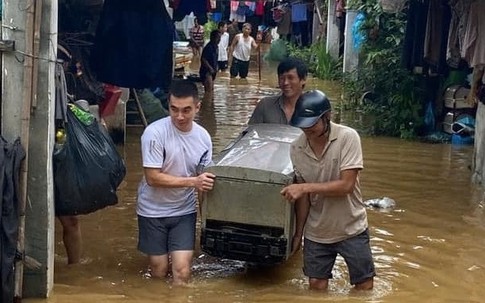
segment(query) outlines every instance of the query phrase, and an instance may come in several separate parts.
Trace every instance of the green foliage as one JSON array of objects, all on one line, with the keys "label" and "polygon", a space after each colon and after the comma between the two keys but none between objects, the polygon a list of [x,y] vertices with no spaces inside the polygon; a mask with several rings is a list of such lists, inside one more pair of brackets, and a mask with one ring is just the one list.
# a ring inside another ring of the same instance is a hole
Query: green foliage
[{"label": "green foliage", "polygon": [[360,8],[362,5],[362,0],[347,0],[346,3],[346,9],[360,9]]},{"label": "green foliage", "polygon": [[299,46],[295,44],[290,42],[286,42],[286,45],[289,57],[293,57],[298,58],[305,62],[309,67],[312,66],[313,60],[312,51],[311,47],[299,47]]},{"label": "green foliage", "polygon": [[217,23],[211,20],[210,20],[206,22],[203,27],[204,27],[204,38],[205,40],[209,40],[210,38],[210,34],[213,30],[217,30]]},{"label": "green foliage", "polygon": [[313,65],[316,69],[312,72],[318,78],[326,80],[337,80],[342,78],[342,60],[336,60],[328,53],[324,44],[322,42],[314,44],[311,48],[312,52],[315,56],[315,61]]},{"label": "green foliage", "polygon": [[[366,19],[361,30],[365,32],[367,39],[363,46],[361,54],[361,65],[358,71],[344,75],[344,95],[350,102],[347,106],[362,106],[363,110],[375,118],[373,128],[375,134],[397,136],[408,139],[416,136],[423,124],[422,105],[422,93],[418,88],[418,79],[400,65],[406,21],[404,13],[390,14],[383,12],[377,0],[371,0],[362,5],[359,9],[366,14]],[[372,92],[372,98],[365,100],[361,100],[365,92]]]},{"label": "green foliage", "polygon": [[288,57],[288,53],[287,46],[284,40],[280,39],[277,39],[271,43],[269,51],[264,55],[264,60],[275,61],[281,61]]},{"label": "green foliage", "polygon": [[342,75],[341,70],[342,66],[342,62],[334,59],[328,53],[325,46],[322,42],[318,42],[309,46],[311,47],[302,48],[295,45],[287,42],[287,46],[288,56],[299,58],[305,62],[309,68],[309,71],[315,76],[321,79],[326,80],[336,80],[340,79]]}]

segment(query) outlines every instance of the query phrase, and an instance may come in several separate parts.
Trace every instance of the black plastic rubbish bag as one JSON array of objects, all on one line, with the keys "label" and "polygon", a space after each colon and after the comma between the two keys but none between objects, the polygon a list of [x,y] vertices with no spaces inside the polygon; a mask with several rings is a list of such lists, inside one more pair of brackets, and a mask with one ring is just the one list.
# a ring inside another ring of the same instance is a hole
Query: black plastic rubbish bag
[{"label": "black plastic rubbish bag", "polygon": [[65,143],[54,152],[53,159],[54,172],[55,204],[56,216],[87,214],[111,205],[117,204],[118,200],[116,192],[117,188],[122,181],[126,173],[125,165],[107,131],[96,120],[88,125],[81,122],[71,110],[67,110],[66,137]]}]

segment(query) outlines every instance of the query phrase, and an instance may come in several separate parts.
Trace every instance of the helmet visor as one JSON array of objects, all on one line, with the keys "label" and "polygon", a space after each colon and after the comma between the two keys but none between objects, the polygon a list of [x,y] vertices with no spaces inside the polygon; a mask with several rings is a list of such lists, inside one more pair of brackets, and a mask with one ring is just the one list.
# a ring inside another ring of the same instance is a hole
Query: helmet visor
[{"label": "helmet visor", "polygon": [[324,113],[322,113],[322,114],[318,116],[308,117],[293,115],[293,116],[290,121],[290,125],[295,127],[302,128],[309,128],[315,125]]}]

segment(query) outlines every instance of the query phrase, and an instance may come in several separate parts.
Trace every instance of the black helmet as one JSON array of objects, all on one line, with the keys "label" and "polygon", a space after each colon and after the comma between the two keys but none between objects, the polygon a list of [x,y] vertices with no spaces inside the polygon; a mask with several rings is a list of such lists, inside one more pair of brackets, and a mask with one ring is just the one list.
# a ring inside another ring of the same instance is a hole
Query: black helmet
[{"label": "black helmet", "polygon": [[329,100],[326,95],[322,92],[318,90],[313,90],[305,92],[301,95],[296,104],[294,112],[290,121],[290,125],[301,128],[307,128],[311,127],[327,112],[331,110],[331,105]]}]

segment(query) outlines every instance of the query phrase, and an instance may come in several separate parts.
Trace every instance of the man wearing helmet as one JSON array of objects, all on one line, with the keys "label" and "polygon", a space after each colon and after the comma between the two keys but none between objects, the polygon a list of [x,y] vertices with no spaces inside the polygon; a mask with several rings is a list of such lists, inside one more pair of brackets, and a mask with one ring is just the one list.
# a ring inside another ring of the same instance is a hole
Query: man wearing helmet
[{"label": "man wearing helmet", "polygon": [[324,290],[328,289],[328,279],[332,278],[332,269],[338,253],[343,257],[349,269],[350,282],[359,290],[369,290],[373,288],[373,279],[375,271],[369,240],[367,216],[361,193],[359,181],[359,172],[364,166],[359,134],[352,128],[331,122],[331,105],[325,94],[317,90],[303,93],[296,105],[294,113],[290,121],[290,125],[301,128],[304,133],[291,145],[290,154],[296,176],[296,182],[284,188],[281,193],[286,199],[296,204],[299,213],[307,218],[304,227],[304,274],[309,277],[309,285],[311,289]]}]

